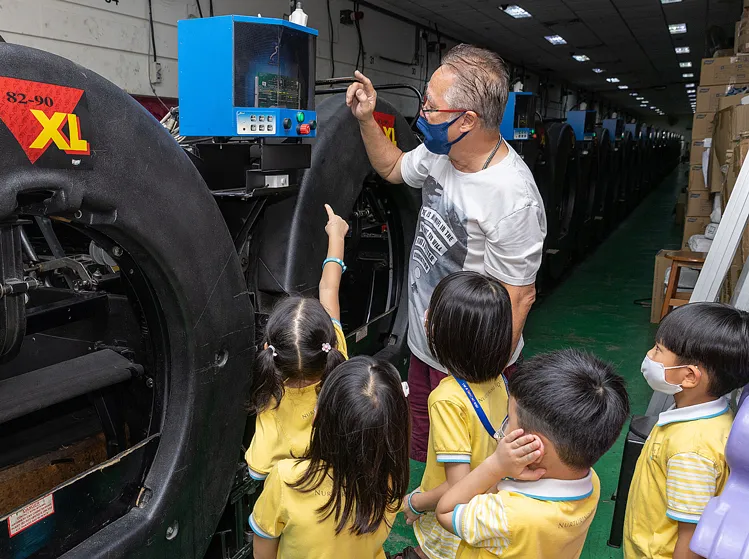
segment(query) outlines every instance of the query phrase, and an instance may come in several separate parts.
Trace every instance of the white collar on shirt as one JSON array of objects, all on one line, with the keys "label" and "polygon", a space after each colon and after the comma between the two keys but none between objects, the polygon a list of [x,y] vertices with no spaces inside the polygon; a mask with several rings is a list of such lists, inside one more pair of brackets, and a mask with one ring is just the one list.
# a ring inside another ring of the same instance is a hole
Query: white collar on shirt
[{"label": "white collar on shirt", "polygon": [[729,411],[729,407],[728,398],[722,397],[713,401],[701,404],[679,408],[673,406],[668,410],[659,414],[657,426],[664,426],[671,423],[684,422],[715,417],[723,414]]},{"label": "white collar on shirt", "polygon": [[541,479],[537,481],[504,480],[499,483],[497,487],[500,491],[504,490],[521,494],[538,500],[555,501],[570,501],[581,500],[591,495],[593,491],[592,469],[585,478],[577,480]]}]

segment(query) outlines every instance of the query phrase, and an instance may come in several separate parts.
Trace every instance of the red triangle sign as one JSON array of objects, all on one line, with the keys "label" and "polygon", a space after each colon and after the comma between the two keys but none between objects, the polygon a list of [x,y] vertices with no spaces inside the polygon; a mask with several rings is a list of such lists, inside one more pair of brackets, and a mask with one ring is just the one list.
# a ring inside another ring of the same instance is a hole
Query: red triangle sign
[{"label": "red triangle sign", "polygon": [[87,153],[71,145],[71,141],[62,130],[65,125],[74,122],[71,128],[79,131],[77,116],[71,117],[83,94],[83,90],[44,83],[0,76],[0,119],[10,131],[19,143],[33,165],[46,151],[53,144],[59,149],[68,153]]}]

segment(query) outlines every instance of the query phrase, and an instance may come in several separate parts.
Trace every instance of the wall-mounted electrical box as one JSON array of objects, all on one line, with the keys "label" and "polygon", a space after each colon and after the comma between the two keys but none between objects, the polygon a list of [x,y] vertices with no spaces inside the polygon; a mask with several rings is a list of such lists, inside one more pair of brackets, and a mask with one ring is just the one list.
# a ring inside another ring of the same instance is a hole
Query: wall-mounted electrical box
[{"label": "wall-mounted electrical box", "polygon": [[569,111],[567,114],[567,121],[573,129],[577,141],[592,141],[596,136],[595,130],[597,113],[593,110],[587,110],[585,111]]}]

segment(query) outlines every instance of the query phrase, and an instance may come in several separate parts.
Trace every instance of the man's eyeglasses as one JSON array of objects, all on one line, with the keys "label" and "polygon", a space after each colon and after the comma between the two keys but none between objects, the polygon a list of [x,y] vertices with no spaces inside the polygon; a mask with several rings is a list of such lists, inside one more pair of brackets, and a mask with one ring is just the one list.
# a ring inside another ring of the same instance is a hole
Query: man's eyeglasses
[{"label": "man's eyeglasses", "polygon": [[[438,113],[466,113],[470,111],[466,109],[427,109],[422,107],[421,112],[425,114]],[[478,113],[474,113],[479,117]]]},{"label": "man's eyeglasses", "polygon": [[509,421],[509,416],[506,416],[501,425],[500,429],[497,431],[496,436],[497,440],[501,440],[502,439],[507,435],[506,431]]}]

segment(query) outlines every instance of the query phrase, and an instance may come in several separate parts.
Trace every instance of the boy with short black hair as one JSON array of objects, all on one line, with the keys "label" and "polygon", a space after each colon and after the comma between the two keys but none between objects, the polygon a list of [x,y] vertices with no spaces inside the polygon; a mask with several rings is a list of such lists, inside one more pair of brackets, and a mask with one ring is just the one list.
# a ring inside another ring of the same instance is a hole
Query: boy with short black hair
[{"label": "boy with short black hair", "polygon": [[624,554],[627,559],[695,558],[688,545],[709,499],[721,493],[729,473],[724,453],[733,419],[726,394],[749,383],[749,313],[718,303],[694,303],[680,307],[663,319],[656,335],[656,343],[642,363],[642,372],[651,389],[674,396],[675,406],[660,415],[641,452],[631,484],[625,521]]},{"label": "boy with short black hair", "polygon": [[490,558],[540,558],[571,559],[579,557],[598,504],[601,483],[591,467],[615,442],[629,413],[629,403],[623,378],[616,375],[612,366],[586,353],[575,350],[565,350],[537,356],[523,364],[509,380],[509,416],[495,453],[449,490],[439,502],[437,510],[439,523],[462,539],[457,555],[457,559]]}]

